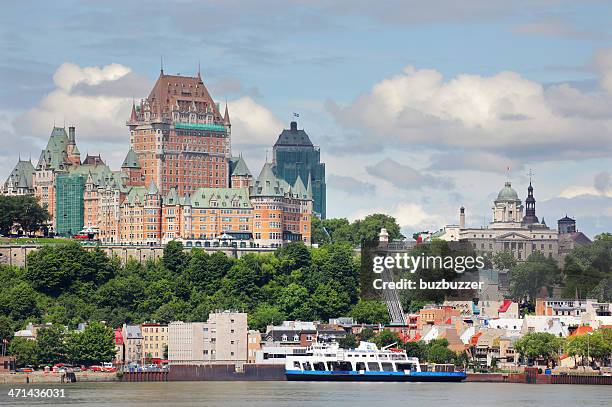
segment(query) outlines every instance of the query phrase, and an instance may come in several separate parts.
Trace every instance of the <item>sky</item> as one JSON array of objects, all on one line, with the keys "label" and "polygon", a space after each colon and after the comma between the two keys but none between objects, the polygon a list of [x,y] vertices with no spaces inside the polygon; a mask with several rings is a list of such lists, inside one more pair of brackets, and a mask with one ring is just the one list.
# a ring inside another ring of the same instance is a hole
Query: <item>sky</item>
[{"label": "sky", "polygon": [[538,216],[550,226],[566,214],[576,219],[578,229],[590,236],[612,230],[612,24],[612,3],[604,1],[524,0],[507,1],[491,0],[367,1],[361,0],[309,1],[112,1],[11,2],[4,5],[0,25],[0,179],[5,179],[19,158],[37,161],[53,126],[75,125],[80,153],[100,154],[113,169],[118,169],[129,147],[128,120],[132,101],[146,97],[158,76],[162,59],[165,73],[195,76],[199,64],[203,79],[216,102],[230,105],[233,154],[241,153],[256,176],[283,127],[288,129],[293,112],[299,113],[299,127],[305,129],[326,163],[328,217],[344,217],[354,220],[378,211],[395,216],[406,235],[458,222],[458,207],[465,206],[468,226],[479,227],[490,222],[492,201],[508,179],[524,200],[531,170]]}]

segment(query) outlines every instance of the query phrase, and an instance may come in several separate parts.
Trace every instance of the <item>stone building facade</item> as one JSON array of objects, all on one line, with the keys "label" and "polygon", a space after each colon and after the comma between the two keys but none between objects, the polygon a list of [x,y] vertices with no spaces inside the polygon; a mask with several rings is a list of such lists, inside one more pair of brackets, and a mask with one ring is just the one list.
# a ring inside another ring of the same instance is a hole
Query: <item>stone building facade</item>
[{"label": "stone building facade", "polygon": [[465,226],[465,208],[460,208],[459,225],[448,225],[442,230],[435,233],[432,237],[450,241],[468,241],[476,251],[493,254],[505,251],[511,252],[517,260],[523,261],[536,251],[554,259],[559,259],[559,234],[557,230],[549,228],[543,219],[540,224],[535,212],[535,200],[533,196],[533,188],[530,181],[527,200],[528,212],[524,217],[523,212],[524,207],[517,193],[512,187],[511,182],[506,182],[504,186],[499,192],[492,206],[493,221],[487,227],[477,228],[470,228]]}]

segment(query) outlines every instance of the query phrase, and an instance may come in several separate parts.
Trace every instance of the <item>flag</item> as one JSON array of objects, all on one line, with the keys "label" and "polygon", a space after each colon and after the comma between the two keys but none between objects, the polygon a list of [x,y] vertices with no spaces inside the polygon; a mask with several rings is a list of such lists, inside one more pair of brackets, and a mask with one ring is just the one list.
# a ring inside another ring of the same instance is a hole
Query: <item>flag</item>
[{"label": "flag", "polygon": [[293,117],[299,117],[299,114],[294,112],[293,115]]}]

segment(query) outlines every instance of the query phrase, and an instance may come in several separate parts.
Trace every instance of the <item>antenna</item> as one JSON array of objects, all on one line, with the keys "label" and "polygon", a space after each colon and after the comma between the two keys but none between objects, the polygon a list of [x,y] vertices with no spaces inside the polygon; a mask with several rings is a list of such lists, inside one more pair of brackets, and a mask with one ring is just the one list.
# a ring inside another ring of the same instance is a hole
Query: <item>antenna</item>
[{"label": "antenna", "polygon": [[200,78],[201,76],[201,66],[199,58],[198,60],[198,64],[197,77]]},{"label": "antenna", "polygon": [[160,74],[162,75],[164,74],[163,67],[163,57],[164,56],[160,55]]},{"label": "antenna", "polygon": [[532,170],[531,167],[528,174],[527,175],[529,176],[530,186],[532,181],[532,176],[535,175]]},{"label": "antenna", "polygon": [[508,165],[507,168],[506,181],[509,181],[510,179],[511,166]]}]

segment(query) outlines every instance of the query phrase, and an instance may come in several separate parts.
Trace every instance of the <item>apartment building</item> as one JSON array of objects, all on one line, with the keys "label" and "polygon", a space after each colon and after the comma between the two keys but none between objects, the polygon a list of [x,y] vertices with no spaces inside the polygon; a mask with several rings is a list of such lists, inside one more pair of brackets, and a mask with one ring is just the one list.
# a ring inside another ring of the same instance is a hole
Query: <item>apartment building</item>
[{"label": "apartment building", "polygon": [[223,311],[210,314],[207,322],[173,322],[168,325],[168,358],[170,363],[177,364],[233,363],[245,363],[247,359],[247,342],[248,330],[246,313],[230,311]]}]

